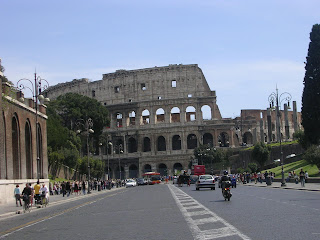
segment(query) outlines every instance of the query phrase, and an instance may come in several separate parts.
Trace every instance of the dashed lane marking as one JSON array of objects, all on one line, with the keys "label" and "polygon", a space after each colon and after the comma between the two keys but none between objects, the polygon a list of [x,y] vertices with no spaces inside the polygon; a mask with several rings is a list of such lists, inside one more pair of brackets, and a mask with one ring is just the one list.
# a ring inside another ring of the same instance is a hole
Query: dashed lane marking
[{"label": "dashed lane marking", "polygon": [[[242,239],[249,240],[251,239],[241,232],[235,227],[219,216],[204,206],[194,199],[192,197],[176,187],[171,185],[168,185],[172,195],[175,200],[187,223],[195,240],[205,240],[214,239],[233,236],[237,236]],[[209,229],[201,230],[198,225],[208,224],[211,226]],[[197,211],[190,211],[190,209],[200,209]],[[189,198],[188,202],[186,202],[185,198]]]}]

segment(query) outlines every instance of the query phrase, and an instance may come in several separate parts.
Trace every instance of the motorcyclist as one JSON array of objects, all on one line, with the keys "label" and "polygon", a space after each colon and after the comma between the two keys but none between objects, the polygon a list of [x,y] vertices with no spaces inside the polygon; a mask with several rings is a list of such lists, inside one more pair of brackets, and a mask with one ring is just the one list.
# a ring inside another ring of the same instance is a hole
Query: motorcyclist
[{"label": "motorcyclist", "polygon": [[228,177],[228,171],[224,171],[223,174],[223,175],[220,180],[221,182],[222,194],[224,191],[225,186],[226,188],[226,182],[229,182],[230,185],[231,179],[229,175]]}]

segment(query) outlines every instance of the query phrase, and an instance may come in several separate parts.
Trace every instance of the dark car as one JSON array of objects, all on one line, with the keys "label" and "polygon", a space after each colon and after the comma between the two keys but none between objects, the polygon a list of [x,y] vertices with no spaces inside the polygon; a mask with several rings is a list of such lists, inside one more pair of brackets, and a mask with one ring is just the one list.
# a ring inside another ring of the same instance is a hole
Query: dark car
[{"label": "dark car", "polygon": [[140,185],[147,185],[148,183],[146,182],[148,181],[143,178],[139,178],[136,180],[137,182],[138,187]]},{"label": "dark car", "polygon": [[190,175],[190,184],[195,184],[197,182],[198,178],[198,176],[196,175]]}]

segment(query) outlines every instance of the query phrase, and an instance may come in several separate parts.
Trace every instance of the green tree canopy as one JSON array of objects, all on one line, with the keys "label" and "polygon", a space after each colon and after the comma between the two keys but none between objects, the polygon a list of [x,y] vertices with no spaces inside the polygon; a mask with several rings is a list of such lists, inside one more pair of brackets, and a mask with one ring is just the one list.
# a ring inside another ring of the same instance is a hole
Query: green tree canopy
[{"label": "green tree canopy", "polygon": [[262,167],[263,167],[268,159],[270,154],[270,150],[272,149],[262,142],[259,142],[255,144],[252,152],[252,156],[255,161]]},{"label": "green tree canopy", "polygon": [[307,162],[315,165],[320,169],[320,147],[315,145],[311,145],[307,150],[304,157]]},{"label": "green tree canopy", "polygon": [[320,140],[320,76],[320,24],[314,24],[310,36],[310,40],[308,52],[306,59],[304,83],[304,87],[302,99],[302,124],[304,128],[306,138],[309,143],[314,144],[319,144]]}]

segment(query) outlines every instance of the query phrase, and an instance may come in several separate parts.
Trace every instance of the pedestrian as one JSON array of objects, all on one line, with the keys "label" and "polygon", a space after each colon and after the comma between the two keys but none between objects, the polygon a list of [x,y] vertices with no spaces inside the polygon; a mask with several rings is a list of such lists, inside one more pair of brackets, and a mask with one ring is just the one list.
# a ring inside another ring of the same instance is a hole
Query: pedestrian
[{"label": "pedestrian", "polygon": [[303,188],[305,185],[305,173],[301,167],[300,174],[299,172],[301,185]]},{"label": "pedestrian", "polygon": [[67,197],[69,197],[71,192],[71,185],[69,181],[66,183],[66,187]]},{"label": "pedestrian", "polygon": [[83,195],[87,194],[86,193],[86,186],[85,181],[82,181],[82,187]]},{"label": "pedestrian", "polygon": [[63,196],[64,197],[66,193],[66,183],[63,181],[61,184],[61,188]]},{"label": "pedestrian", "polygon": [[306,183],[309,176],[308,177],[308,173],[309,172],[305,171],[305,183]]},{"label": "pedestrian", "polygon": [[20,204],[20,206],[22,206],[21,197],[21,191],[18,184],[17,186],[16,184],[16,188],[14,190],[14,194],[16,201],[16,205],[18,208],[18,201]]}]

